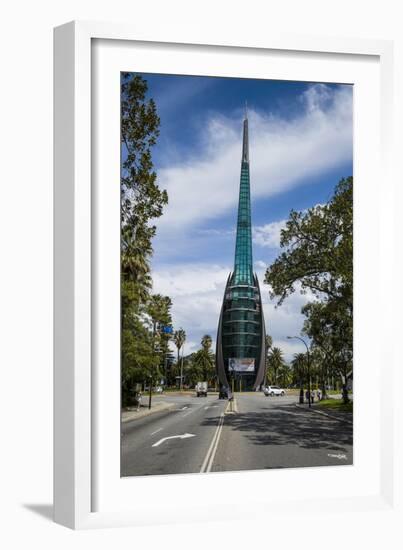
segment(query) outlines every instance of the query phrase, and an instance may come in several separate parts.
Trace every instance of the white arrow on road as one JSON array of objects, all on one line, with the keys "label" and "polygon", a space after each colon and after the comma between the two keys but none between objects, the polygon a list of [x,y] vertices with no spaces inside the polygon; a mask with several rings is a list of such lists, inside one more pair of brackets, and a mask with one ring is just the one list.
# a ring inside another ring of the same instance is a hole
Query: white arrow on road
[{"label": "white arrow on road", "polygon": [[165,441],[172,439],[184,439],[188,438],[195,437],[195,434],[186,433],[181,435],[177,435],[166,437],[161,439],[157,442],[152,445],[152,447],[156,447],[163,443]]}]

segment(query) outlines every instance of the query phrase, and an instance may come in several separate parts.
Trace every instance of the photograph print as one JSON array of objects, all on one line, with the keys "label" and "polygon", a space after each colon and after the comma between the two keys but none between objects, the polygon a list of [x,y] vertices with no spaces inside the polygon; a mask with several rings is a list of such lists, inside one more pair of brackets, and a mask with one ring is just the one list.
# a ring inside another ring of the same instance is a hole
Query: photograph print
[{"label": "photograph print", "polygon": [[353,85],[330,83],[121,72],[121,477],[309,467],[350,466],[353,460]]}]

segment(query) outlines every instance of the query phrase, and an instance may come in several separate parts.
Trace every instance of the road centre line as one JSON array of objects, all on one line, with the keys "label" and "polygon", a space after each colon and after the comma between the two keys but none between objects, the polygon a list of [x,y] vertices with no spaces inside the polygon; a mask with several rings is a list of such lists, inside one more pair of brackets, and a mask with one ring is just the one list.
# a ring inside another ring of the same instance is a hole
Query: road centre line
[{"label": "road centre line", "polygon": [[160,428],[150,434],[151,435],[153,435],[157,433],[163,429],[164,428]]},{"label": "road centre line", "polygon": [[209,472],[211,471],[211,469],[218,444],[219,438],[221,434],[222,428],[224,421],[224,413],[221,413],[215,432],[208,450],[200,470],[200,473]]},{"label": "road centre line", "polygon": [[224,414],[234,414],[238,413],[237,402],[235,398],[231,399],[233,400],[228,400],[228,402],[224,412]]},{"label": "road centre line", "polygon": [[210,458],[206,471],[206,472],[210,472],[212,468],[213,463],[218,446],[218,445],[222,430],[224,421],[224,416],[223,414],[221,423],[215,442]]}]

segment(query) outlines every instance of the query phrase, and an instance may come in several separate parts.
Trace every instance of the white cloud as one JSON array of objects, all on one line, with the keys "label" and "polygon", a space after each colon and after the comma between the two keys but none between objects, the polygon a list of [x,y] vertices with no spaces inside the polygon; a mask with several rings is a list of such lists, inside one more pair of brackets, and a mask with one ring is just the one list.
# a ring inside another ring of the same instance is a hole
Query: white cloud
[{"label": "white cloud", "polygon": [[276,248],[280,248],[280,234],[282,229],[285,228],[286,220],[282,220],[269,223],[262,226],[257,226],[253,227],[253,241],[254,243],[263,247]]},{"label": "white cloud", "polygon": [[[188,339],[188,337],[187,336],[183,349],[183,355],[186,356],[197,351],[200,347],[200,341],[193,341]],[[171,351],[174,355],[175,359],[177,358],[177,349],[172,339],[169,343],[169,347]],[[180,355],[181,356],[182,354],[182,350],[181,348]]]},{"label": "white cloud", "polygon": [[172,312],[175,329],[181,327],[186,331],[188,339],[197,342],[196,350],[200,345],[201,337],[208,332],[215,340],[219,314],[225,286],[231,268],[216,265],[206,266],[195,264],[184,264],[153,270],[153,292],[160,293],[170,296],[173,302]]},{"label": "white cloud", "polygon": [[[202,145],[198,156],[175,162],[158,172],[159,184],[168,190],[169,203],[158,223],[158,257],[172,263],[153,267],[154,291],[170,296],[173,301],[172,313],[175,328],[183,327],[187,333],[186,354],[199,349],[201,337],[207,333],[211,335],[215,346],[216,331],[226,281],[232,267],[222,255],[215,265],[196,263],[191,258],[203,258],[206,245],[218,250],[224,240],[234,241],[234,229],[206,229],[201,223],[237,209],[241,147],[241,121],[218,117],[208,120],[201,136],[195,140]],[[306,180],[351,160],[352,150],[352,103],[350,90],[344,88],[335,90],[323,85],[312,85],[301,98],[301,114],[296,118],[289,120],[250,111],[251,181],[253,198],[266,197],[294,188]],[[300,334],[304,320],[300,308],[314,297],[310,294],[302,295],[297,291],[278,308],[269,297],[269,287],[263,283],[267,263],[259,259],[254,265],[260,282],[267,330],[275,344],[283,349],[287,362],[291,360],[294,353],[301,351],[302,343],[285,338]],[[270,257],[269,248],[279,248],[280,232],[285,224],[285,219],[252,228],[254,244],[267,248],[265,252]],[[188,258],[187,262],[175,263],[178,257]]]},{"label": "white cloud", "polygon": [[205,236],[234,236],[236,233],[235,227],[234,229],[221,229],[205,228],[207,229],[202,229],[198,230],[198,234]]},{"label": "white cloud", "polygon": [[[301,115],[288,121],[275,116],[249,111],[250,129],[251,184],[253,198],[268,197],[295,187],[307,178],[316,176],[341,164],[350,161],[352,157],[352,101],[351,90],[347,88],[334,89],[318,84],[310,87],[301,97]],[[169,203],[163,216],[156,223],[166,231],[185,230],[187,226],[196,226],[206,220],[215,218],[237,205],[241,149],[241,121],[220,117],[208,119],[202,130],[201,149],[196,156],[159,170],[158,174],[160,186],[167,189],[169,196]]]},{"label": "white cloud", "polygon": [[[200,347],[201,337],[208,332],[213,338],[214,348],[219,315],[225,286],[230,270],[229,266],[190,264],[183,264],[155,270],[153,273],[154,291],[170,296],[174,302],[172,310],[174,327],[182,327],[187,334],[186,354],[195,351]],[[300,334],[304,318],[300,312],[303,305],[314,298],[311,294],[302,295],[297,292],[292,295],[279,307],[275,308],[275,301],[271,301],[269,295],[269,287],[263,283],[265,268],[262,261],[257,272],[260,281],[264,312],[267,332],[272,336],[275,343],[284,350],[286,361],[291,360],[294,353],[299,351],[299,347],[285,337]]]}]

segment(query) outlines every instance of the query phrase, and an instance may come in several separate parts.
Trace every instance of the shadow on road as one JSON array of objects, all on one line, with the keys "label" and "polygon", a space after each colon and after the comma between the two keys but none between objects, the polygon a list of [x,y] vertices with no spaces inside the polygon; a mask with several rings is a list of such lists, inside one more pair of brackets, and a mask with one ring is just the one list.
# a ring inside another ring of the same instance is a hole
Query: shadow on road
[{"label": "shadow on road", "polygon": [[[242,432],[254,445],[295,445],[308,449],[325,449],[343,451],[347,451],[346,447],[353,444],[353,426],[312,412],[299,413],[294,406],[282,406],[278,409],[266,407],[261,409],[257,412],[242,412],[235,415],[226,415],[225,420],[225,425],[233,430]],[[210,424],[210,419],[205,421],[205,425]]]}]

